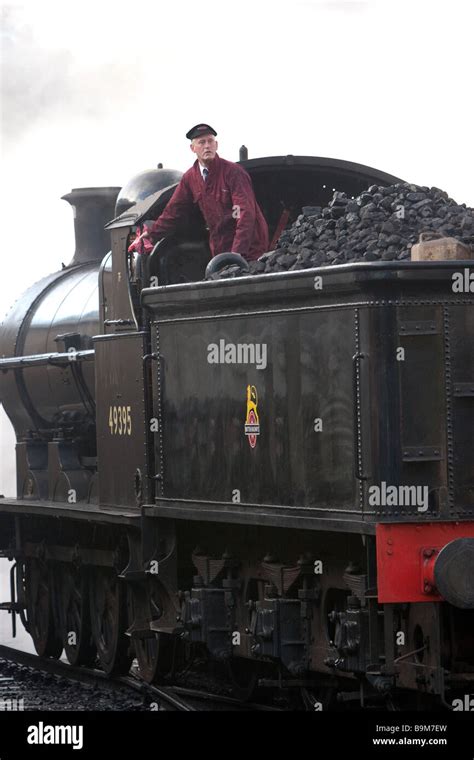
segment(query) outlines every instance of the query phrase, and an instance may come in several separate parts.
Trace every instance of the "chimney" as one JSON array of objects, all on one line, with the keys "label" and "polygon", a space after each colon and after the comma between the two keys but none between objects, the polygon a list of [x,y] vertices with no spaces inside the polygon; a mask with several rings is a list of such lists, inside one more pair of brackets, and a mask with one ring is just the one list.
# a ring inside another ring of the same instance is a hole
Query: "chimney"
[{"label": "chimney", "polygon": [[97,188],[76,188],[61,198],[70,203],[73,209],[76,247],[74,255],[68,267],[92,261],[101,261],[104,256],[110,249],[110,232],[104,229],[105,224],[115,216],[115,203],[121,187],[99,187]]}]

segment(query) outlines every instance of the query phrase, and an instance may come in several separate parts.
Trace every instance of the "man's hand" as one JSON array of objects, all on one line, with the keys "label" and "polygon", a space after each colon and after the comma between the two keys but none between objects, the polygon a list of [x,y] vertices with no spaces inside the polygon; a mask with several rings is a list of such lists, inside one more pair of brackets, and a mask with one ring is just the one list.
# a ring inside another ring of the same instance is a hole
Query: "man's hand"
[{"label": "man's hand", "polygon": [[135,252],[139,253],[142,255],[148,255],[153,250],[154,244],[149,230],[146,225],[142,233],[136,237],[128,248],[128,253]]}]

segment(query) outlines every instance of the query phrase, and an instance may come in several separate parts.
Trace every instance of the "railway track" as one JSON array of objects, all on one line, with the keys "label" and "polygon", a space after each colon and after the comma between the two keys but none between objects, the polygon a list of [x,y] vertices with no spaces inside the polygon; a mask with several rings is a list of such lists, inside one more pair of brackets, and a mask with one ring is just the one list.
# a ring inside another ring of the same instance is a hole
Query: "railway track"
[{"label": "railway track", "polygon": [[[127,690],[137,693],[149,702],[150,709],[186,712],[205,710],[212,710],[279,711],[279,708],[261,704],[245,703],[231,697],[219,695],[208,691],[178,686],[158,686],[146,683],[132,669],[127,676],[110,677],[96,668],[76,667],[57,659],[43,657],[0,644],[0,660],[23,666],[53,676],[113,691],[122,692]],[[14,677],[0,677],[0,699],[3,693],[16,693]]]},{"label": "railway track", "polygon": [[42,657],[0,644],[0,659],[28,667],[41,672],[93,686],[97,685],[102,688],[114,691],[132,690],[160,704],[166,704],[169,709],[181,711],[194,711],[194,707],[175,695],[167,688],[150,685],[133,676],[108,677],[102,671],[92,668],[76,667],[59,660]]}]

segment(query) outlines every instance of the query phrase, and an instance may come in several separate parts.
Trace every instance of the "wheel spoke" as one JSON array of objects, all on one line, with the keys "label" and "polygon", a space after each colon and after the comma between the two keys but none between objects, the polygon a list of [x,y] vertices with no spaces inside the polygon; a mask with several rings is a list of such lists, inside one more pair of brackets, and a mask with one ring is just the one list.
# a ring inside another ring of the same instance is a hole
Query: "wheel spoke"
[{"label": "wheel spoke", "polygon": [[[91,636],[88,605],[87,581],[84,572],[71,566],[65,566],[61,575],[60,585],[61,591],[62,629],[62,636],[66,655],[70,663],[74,665],[91,665],[95,661],[96,655],[95,647],[91,644]],[[70,636],[71,632],[75,634],[74,641]]]},{"label": "wheel spoke", "polygon": [[63,648],[62,642],[55,629],[52,600],[54,589],[51,585],[51,581],[53,570],[47,563],[35,558],[27,558],[25,565],[25,590],[27,614],[29,629],[37,653],[42,656],[59,657]]},{"label": "wheel spoke", "polygon": [[[153,635],[149,635],[142,637],[134,636],[134,644],[141,677],[149,683],[163,681],[170,672],[173,666],[173,654],[175,642],[171,635],[157,632]],[[131,597],[130,610],[131,614],[130,625],[137,619],[142,626],[144,621],[154,621],[162,617],[164,606],[161,589],[158,583],[150,578],[148,583],[140,588],[131,591]]]},{"label": "wheel spoke", "polygon": [[102,668],[109,674],[124,673],[128,672],[132,659],[129,650],[129,641],[125,635],[126,621],[126,615],[124,590],[114,571],[110,569],[96,568],[91,575],[90,602],[90,611],[92,632]]}]

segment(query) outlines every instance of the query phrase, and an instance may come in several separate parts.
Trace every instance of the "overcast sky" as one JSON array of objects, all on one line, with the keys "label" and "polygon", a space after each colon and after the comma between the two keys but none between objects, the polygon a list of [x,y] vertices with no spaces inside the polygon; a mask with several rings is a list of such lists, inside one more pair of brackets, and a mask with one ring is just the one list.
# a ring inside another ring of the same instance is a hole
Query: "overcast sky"
[{"label": "overcast sky", "polygon": [[[54,2],[38,0],[1,4],[1,150],[2,274],[0,280],[0,321],[19,292],[72,257],[74,245],[71,207],[59,197],[77,186],[124,185],[131,176],[160,162],[183,171],[193,162],[185,132],[200,120],[212,124],[218,132],[220,156],[237,161],[240,144],[247,144],[250,157],[288,154],[327,156],[363,163],[416,183],[441,187],[459,202],[474,206],[473,115],[473,3],[469,0],[274,0],[134,2]],[[1,468],[0,492],[13,494],[13,435],[2,410],[0,414]]]}]

